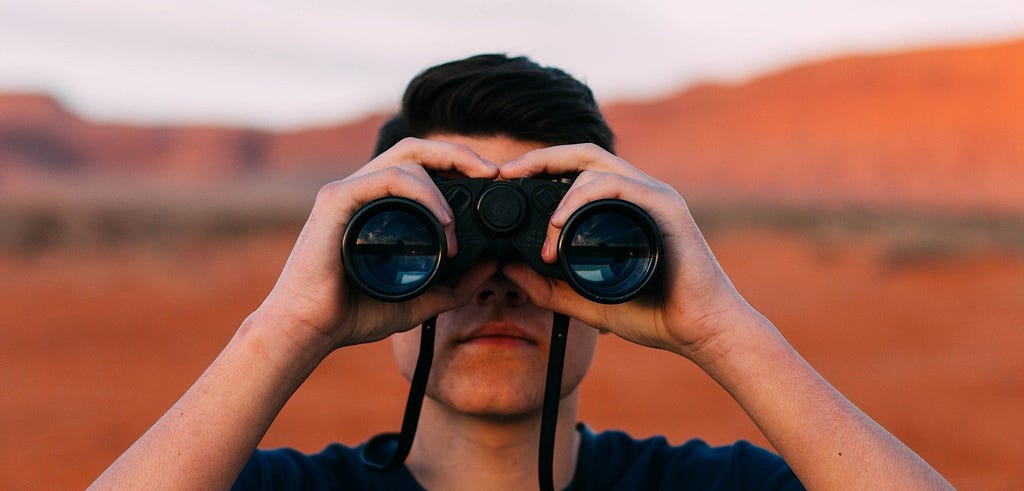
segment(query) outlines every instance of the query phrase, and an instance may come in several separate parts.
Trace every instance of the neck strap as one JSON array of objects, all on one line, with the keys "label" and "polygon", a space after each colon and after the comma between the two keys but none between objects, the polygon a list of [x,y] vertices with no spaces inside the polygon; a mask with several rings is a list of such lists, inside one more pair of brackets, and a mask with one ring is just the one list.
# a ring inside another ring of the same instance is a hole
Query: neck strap
[{"label": "neck strap", "polygon": [[436,316],[429,319],[422,324],[420,345],[418,357],[407,401],[397,447],[392,445],[395,434],[391,433],[374,436],[363,447],[360,456],[363,463],[369,467],[380,470],[389,470],[394,469],[402,465],[410,450],[413,442],[424,397],[428,378],[433,359],[436,321]]},{"label": "neck strap", "polygon": [[540,435],[540,444],[538,458],[538,466],[540,489],[544,491],[553,491],[553,468],[555,436],[557,424],[559,403],[561,396],[561,383],[569,322],[570,318],[566,315],[555,312],[553,322],[552,335],[550,343]]}]

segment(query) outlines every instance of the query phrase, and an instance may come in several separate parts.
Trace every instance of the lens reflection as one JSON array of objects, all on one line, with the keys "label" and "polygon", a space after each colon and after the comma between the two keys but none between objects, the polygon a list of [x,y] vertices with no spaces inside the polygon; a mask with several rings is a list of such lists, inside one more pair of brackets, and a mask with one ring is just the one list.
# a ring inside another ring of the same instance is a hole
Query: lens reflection
[{"label": "lens reflection", "polygon": [[429,280],[438,263],[440,245],[426,224],[419,217],[404,211],[394,210],[379,213],[368,220],[358,232],[352,254],[354,272],[374,291],[387,295],[401,295],[416,289]]},{"label": "lens reflection", "polygon": [[568,266],[569,271],[574,277],[574,282],[594,296],[605,298],[615,298],[629,295],[642,286],[653,266],[655,257],[652,242],[646,230],[631,216],[611,210],[606,210],[583,219],[572,232],[568,248],[563,247],[561,254]]}]

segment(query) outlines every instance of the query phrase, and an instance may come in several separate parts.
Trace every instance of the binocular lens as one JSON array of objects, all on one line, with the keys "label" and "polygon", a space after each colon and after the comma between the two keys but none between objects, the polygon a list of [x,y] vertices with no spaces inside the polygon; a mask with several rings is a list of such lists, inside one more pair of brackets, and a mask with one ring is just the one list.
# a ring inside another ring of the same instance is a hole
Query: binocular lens
[{"label": "binocular lens", "polygon": [[633,204],[617,201],[596,202],[581,209],[568,221],[561,243],[560,253],[568,281],[576,290],[589,299],[604,303],[618,303],[634,298],[652,277],[658,259],[660,248],[659,236],[655,231],[653,221]]},{"label": "binocular lens", "polygon": [[421,205],[398,202],[399,198],[394,198],[375,207],[372,203],[362,210],[371,209],[369,213],[359,213],[352,221],[353,230],[346,233],[345,242],[355,242],[343,245],[345,265],[351,276],[367,293],[381,300],[398,301],[414,297],[427,287],[437,270],[441,259],[443,234],[430,214]]}]

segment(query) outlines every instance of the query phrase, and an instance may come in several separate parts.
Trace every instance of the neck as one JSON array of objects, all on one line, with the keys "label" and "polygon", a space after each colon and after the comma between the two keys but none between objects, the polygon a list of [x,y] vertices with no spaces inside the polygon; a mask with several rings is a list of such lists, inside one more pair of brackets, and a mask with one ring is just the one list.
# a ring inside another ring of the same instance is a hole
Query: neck
[{"label": "neck", "polygon": [[[419,428],[406,464],[419,483],[428,489],[536,489],[538,485],[538,460],[541,412],[515,418],[470,416],[456,412],[429,398],[424,401]],[[571,482],[575,469],[580,440],[575,428],[578,403],[578,391],[573,391],[560,401],[555,442],[553,469],[555,489],[563,489]]]}]

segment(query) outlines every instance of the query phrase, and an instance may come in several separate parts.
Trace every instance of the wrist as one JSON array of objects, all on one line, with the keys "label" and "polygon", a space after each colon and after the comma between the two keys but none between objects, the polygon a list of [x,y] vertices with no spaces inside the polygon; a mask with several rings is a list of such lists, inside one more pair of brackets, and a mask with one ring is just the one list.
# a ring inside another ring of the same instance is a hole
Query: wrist
[{"label": "wrist", "polygon": [[805,363],[788,342],[768,319],[751,309],[749,313],[737,319],[735,323],[710,342],[699,358],[692,359],[698,366],[743,405],[753,397],[763,396],[762,391],[768,391],[785,374],[791,374],[795,371],[806,368]]},{"label": "wrist", "polygon": [[689,344],[682,355],[688,358],[712,376],[731,367],[738,367],[737,362],[748,360],[777,341],[785,342],[772,323],[762,315],[744,302],[743,304],[711,318],[706,319],[701,331],[708,333],[697,342]]},{"label": "wrist", "polygon": [[286,316],[275,315],[258,308],[243,321],[235,336],[236,340],[244,342],[250,346],[262,357],[284,369],[303,367],[308,367],[306,375],[335,349],[335,345],[327,336]]}]

